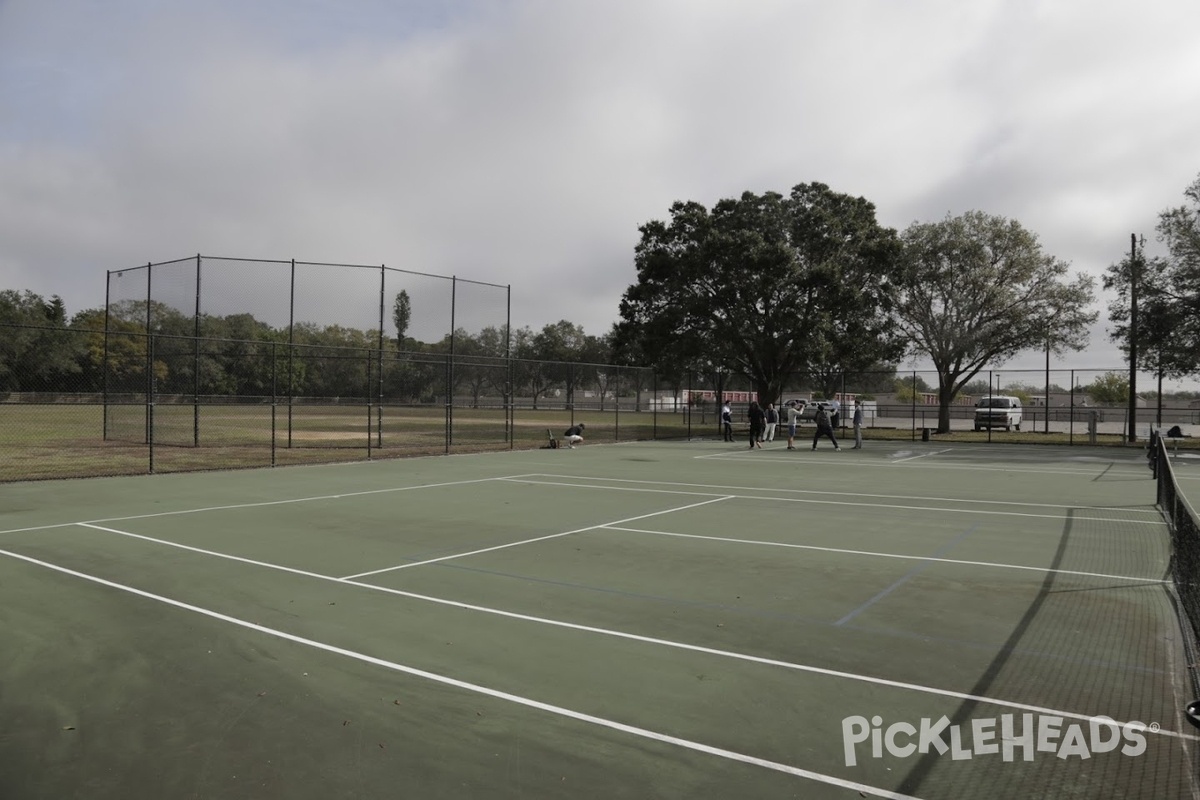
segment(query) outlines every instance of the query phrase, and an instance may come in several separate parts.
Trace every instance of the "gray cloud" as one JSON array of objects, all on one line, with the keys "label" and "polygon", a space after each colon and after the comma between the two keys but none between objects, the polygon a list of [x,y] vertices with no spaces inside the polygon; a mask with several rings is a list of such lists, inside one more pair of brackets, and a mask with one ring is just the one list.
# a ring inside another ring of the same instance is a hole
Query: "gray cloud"
[{"label": "gray cloud", "polygon": [[[514,324],[535,327],[566,317],[599,335],[616,320],[619,295],[636,278],[631,261],[639,224],[664,216],[677,198],[710,204],[744,190],[785,192],[798,182],[819,181],[875,201],[882,222],[896,228],[974,209],[1016,218],[1039,235],[1048,251],[1095,275],[1123,256],[1131,231],[1151,235],[1158,210],[1181,202],[1181,191],[1200,172],[1198,58],[1191,32],[1200,27],[1200,6],[1151,0],[1135,10],[1113,0],[1089,4],[1086,13],[1052,2],[763,3],[624,0],[608,3],[512,2],[303,2],[57,3],[11,0],[0,6],[0,285],[63,296],[71,311],[102,305],[105,270],[200,253],[375,264],[512,285]],[[1101,334],[1081,361],[1120,359]]]}]

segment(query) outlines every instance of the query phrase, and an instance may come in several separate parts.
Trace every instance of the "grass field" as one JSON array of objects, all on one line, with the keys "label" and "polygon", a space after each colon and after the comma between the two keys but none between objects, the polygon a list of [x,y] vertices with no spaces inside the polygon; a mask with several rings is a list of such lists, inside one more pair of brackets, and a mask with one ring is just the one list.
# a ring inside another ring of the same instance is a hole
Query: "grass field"
[{"label": "grass field", "polygon": [[[452,453],[538,448],[546,443],[548,429],[558,435],[572,423],[586,422],[590,442],[720,438],[713,418],[694,419],[690,428],[684,414],[621,411],[517,409],[511,419],[511,434],[504,409],[453,408],[449,425],[444,407],[416,406],[316,405],[155,405],[152,449],[148,443],[147,411],[144,405],[99,405],[0,403],[0,481],[292,465]],[[963,443],[1086,444],[1084,432],[996,431],[990,433],[959,430],[933,436],[937,441]],[[911,441],[921,436],[921,426],[911,420],[883,418],[864,430],[866,439],[882,441]],[[1125,446],[1121,435],[1099,434],[1097,445]],[[1191,439],[1175,444],[1186,449],[1200,447],[1200,440]],[[802,427],[800,437],[811,436],[811,427]],[[106,412],[108,416],[108,438],[104,436]],[[738,430],[739,441],[745,437],[744,427]]]},{"label": "grass field", "polygon": [[263,405],[156,405],[153,412],[153,452],[148,443],[147,409],[141,405],[108,407],[108,439],[104,439],[105,409],[97,405],[45,404],[0,404],[0,481],[285,465],[541,447],[547,440],[547,429],[558,435],[577,420],[587,423],[589,441],[608,442],[687,437],[686,419],[683,415],[618,412],[519,409],[513,416],[510,432],[504,409],[453,409],[449,424],[443,407],[314,405],[277,406]]}]

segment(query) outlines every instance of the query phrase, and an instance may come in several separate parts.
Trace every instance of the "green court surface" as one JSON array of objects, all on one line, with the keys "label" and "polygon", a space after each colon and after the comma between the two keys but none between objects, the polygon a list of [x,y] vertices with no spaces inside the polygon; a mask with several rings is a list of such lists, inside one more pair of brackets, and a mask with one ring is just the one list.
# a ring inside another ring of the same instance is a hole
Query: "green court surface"
[{"label": "green court surface", "polygon": [[[858,798],[1195,798],[1198,737],[1181,713],[1194,691],[1170,574],[1171,542],[1141,450],[871,442],[864,450],[800,449],[697,442],[628,444],[228,472],[0,485],[0,798]],[[1200,469],[1181,459],[1175,470],[1186,492]]]}]

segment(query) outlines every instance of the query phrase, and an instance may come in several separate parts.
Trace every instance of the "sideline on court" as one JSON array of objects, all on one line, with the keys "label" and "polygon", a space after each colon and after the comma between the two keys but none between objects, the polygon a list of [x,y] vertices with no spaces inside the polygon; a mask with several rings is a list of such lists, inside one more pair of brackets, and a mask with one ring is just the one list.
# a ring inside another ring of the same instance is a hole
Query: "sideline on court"
[{"label": "sideline on court", "polygon": [[0,796],[375,797],[1022,797],[1060,794],[1067,786],[1090,797],[1193,796],[1197,738],[1180,713],[1193,694],[1170,574],[1171,544],[1142,454],[1121,450],[880,445],[857,452],[734,451],[715,442],[636,444],[253,471],[8,485],[0,517],[0,609],[11,646],[0,664],[5,745],[0,751]]}]

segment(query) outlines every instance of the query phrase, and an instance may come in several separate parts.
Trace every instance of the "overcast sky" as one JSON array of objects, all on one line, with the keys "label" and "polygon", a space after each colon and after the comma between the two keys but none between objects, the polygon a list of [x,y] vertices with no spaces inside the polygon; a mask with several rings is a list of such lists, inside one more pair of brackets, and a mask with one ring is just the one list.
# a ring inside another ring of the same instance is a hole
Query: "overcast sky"
[{"label": "overcast sky", "polygon": [[[512,286],[512,324],[535,328],[565,318],[601,335],[617,320],[620,295],[634,280],[633,254],[640,224],[665,217],[675,199],[712,204],[747,190],[759,193],[815,181],[874,202],[881,222],[898,229],[975,209],[1017,220],[1037,234],[1048,252],[1097,277],[1128,251],[1131,232],[1153,237],[1158,212],[1183,203],[1183,191],[1200,172],[1200,3],[1195,0],[1058,0],[823,0],[103,0],[0,0],[0,287],[62,296],[70,313],[104,305],[106,271],[194,254],[372,264]],[[1108,367],[1123,363],[1100,325],[1086,354],[1073,355],[1063,366]]]}]

